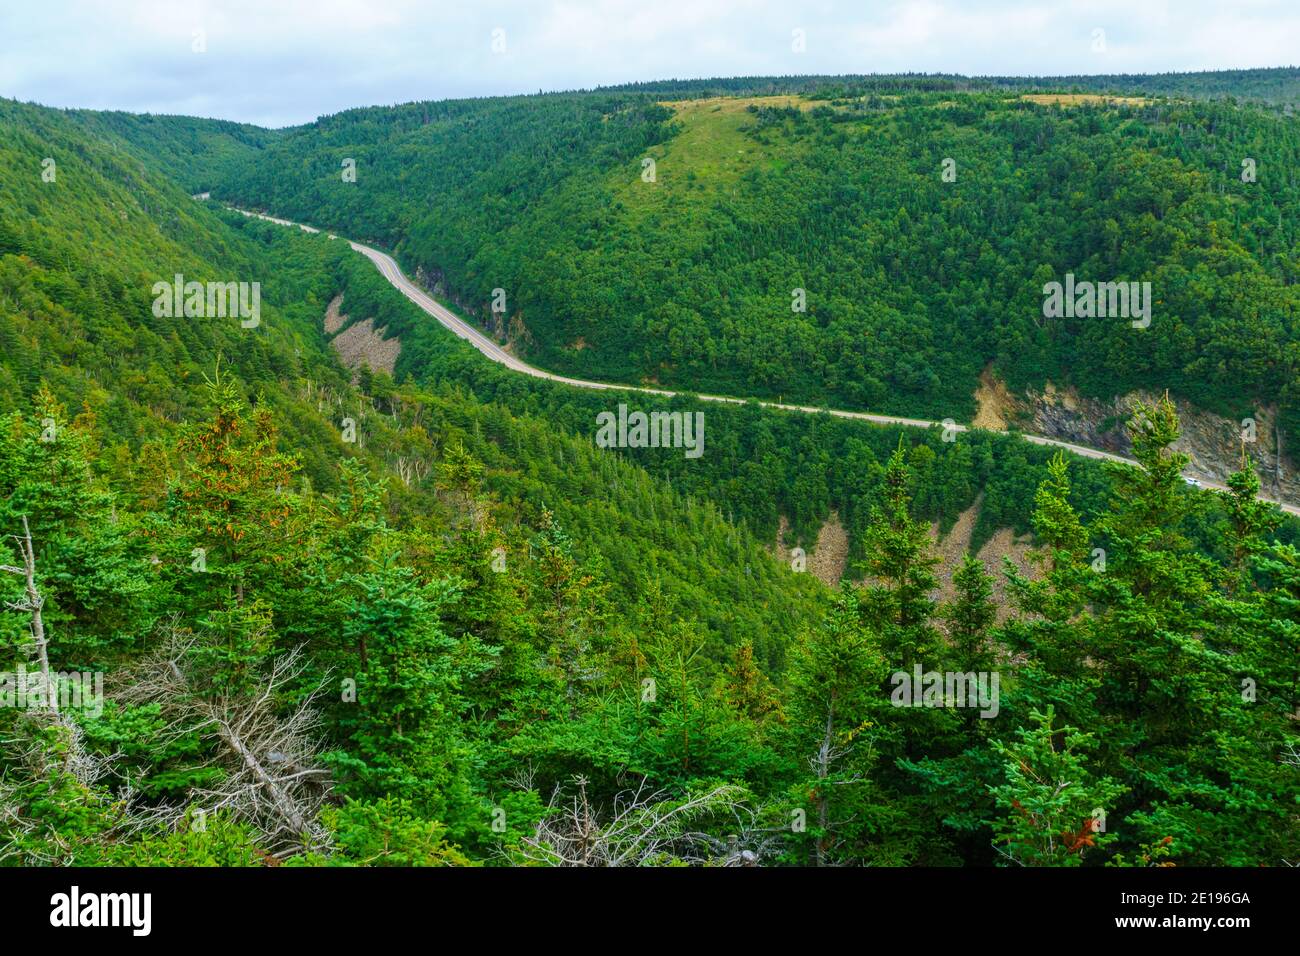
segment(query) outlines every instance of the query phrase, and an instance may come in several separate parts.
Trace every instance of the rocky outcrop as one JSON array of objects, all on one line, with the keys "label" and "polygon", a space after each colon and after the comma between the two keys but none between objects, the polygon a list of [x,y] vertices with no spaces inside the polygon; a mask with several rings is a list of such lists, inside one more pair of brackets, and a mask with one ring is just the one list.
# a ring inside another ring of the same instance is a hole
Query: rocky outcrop
[{"label": "rocky outcrop", "polygon": [[455,310],[513,354],[526,354],[533,341],[531,335],[525,326],[521,315],[517,312],[513,314],[495,313],[487,306],[467,302],[450,290],[446,283],[444,274],[438,270],[428,270],[418,265],[415,271],[415,283],[435,297],[451,303]]},{"label": "rocky outcrop", "polygon": [[[1049,383],[1041,390],[1014,397],[987,369],[975,394],[979,410],[973,424],[995,430],[1011,425],[1027,432],[1129,456],[1132,448],[1124,426],[1135,402],[1154,403],[1161,396],[1140,390],[1108,400],[1083,397],[1074,388],[1059,388]],[[1253,426],[1204,410],[1182,399],[1174,399],[1182,431],[1174,448],[1190,456],[1187,475],[1220,483],[1240,466],[1244,449],[1261,480],[1263,493],[1287,503],[1300,503],[1300,476],[1293,467],[1285,447],[1277,451],[1281,437],[1276,425],[1276,406],[1256,407],[1248,418]]]},{"label": "rocky outcrop", "polygon": [[364,365],[375,371],[382,371],[391,376],[394,372],[397,359],[401,350],[401,341],[395,337],[387,337],[385,328],[375,329],[372,318],[350,324],[350,318],[341,312],[342,295],[337,295],[329,303],[323,319],[323,328],[327,335],[332,336],[331,344],[344,366],[354,372],[353,383],[357,382],[359,369]]},{"label": "rocky outcrop", "polygon": [[364,365],[376,372],[383,371],[392,377],[401,348],[400,339],[385,337],[385,329],[375,329],[371,318],[352,324],[335,336],[331,343],[345,366],[355,372]]},{"label": "rocky outcrop", "polygon": [[[1300,502],[1300,475],[1296,475],[1283,449],[1279,457],[1275,407],[1256,407],[1246,423],[1208,412],[1180,399],[1175,399],[1181,430],[1175,449],[1191,456],[1186,474],[1219,482],[1240,468],[1243,450],[1249,457],[1267,494],[1289,502]],[[1126,455],[1132,454],[1124,424],[1135,401],[1156,402],[1158,395],[1140,391],[1106,401],[1082,397],[1072,389],[1059,389],[1049,385],[1041,392],[1031,392],[1025,399],[1024,430]]]}]

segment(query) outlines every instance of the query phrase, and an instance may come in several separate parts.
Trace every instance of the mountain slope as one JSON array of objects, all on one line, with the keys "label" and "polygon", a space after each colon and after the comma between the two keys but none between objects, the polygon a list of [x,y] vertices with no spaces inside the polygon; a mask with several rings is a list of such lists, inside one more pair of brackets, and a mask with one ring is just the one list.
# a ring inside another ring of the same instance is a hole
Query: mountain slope
[{"label": "mountain slope", "polygon": [[[970,420],[980,376],[990,362],[1015,391],[1070,384],[1095,397],[1166,389],[1233,419],[1277,403],[1289,439],[1295,437],[1296,229],[1297,121],[1266,108],[1167,100],[1035,102],[1009,93],[908,92],[906,80],[799,84],[800,96],[682,100],[692,90],[577,94],[354,111],[298,128],[236,168],[216,194],[392,247],[409,273],[423,276],[525,356],[558,371],[632,383],[651,383],[928,417]],[[1135,329],[1128,318],[1046,318],[1044,287],[1069,275],[1082,281],[1151,283],[1151,325]],[[338,167],[345,158],[357,159],[357,181],[345,182]]]}]

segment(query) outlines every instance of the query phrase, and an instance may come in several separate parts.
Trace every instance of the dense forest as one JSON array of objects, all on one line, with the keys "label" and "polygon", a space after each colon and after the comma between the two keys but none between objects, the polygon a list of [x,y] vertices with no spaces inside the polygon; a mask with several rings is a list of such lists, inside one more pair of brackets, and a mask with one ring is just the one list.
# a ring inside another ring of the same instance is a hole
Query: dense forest
[{"label": "dense forest", "polygon": [[[1052,107],[926,80],[840,80],[783,105],[753,103],[755,80],[721,103],[712,87],[633,90],[360,109],[282,133],[202,120],[58,111],[1,101],[0,274],[0,695],[0,863],[7,865],[1283,865],[1299,855],[1300,563],[1294,531],[1245,469],[1222,494],[1187,487],[1171,403],[1136,406],[1127,422],[1138,467],[1067,458],[1003,433],[906,429],[678,397],[662,406],[705,414],[708,452],[596,447],[593,421],[624,398],[513,375],[440,328],[343,243],[249,218],[189,196],[201,191],[381,244],[533,359],[593,376],[967,418],[976,377],[988,361],[1015,387],[1062,379],[1099,395],[1157,382],[1213,408],[1288,397],[1294,290],[1293,119],[1269,108],[1198,102]],[[1034,323],[1043,269],[1151,279],[1171,308],[1146,328]],[[990,572],[968,555],[942,598],[934,537],[979,500],[975,546],[1001,527],[1034,534],[1032,569],[1006,564],[1001,608]],[[158,314],[152,289],[174,277],[261,283],[261,321]],[[322,325],[330,302],[403,343],[393,373],[343,367]],[[833,510],[850,537],[846,579],[834,588],[773,555],[780,520],[807,547]],[[1257,157],[1265,190],[1232,180],[1240,147]],[[102,693],[77,701],[83,675],[101,675]],[[808,312],[791,312],[789,286],[807,289]],[[941,159],[956,154],[957,180],[940,180]],[[943,684],[953,674],[972,679],[969,697]],[[493,326],[492,289],[511,304]]]},{"label": "dense forest", "polygon": [[[1234,420],[1277,404],[1289,444],[1296,442],[1296,222],[1284,212],[1300,205],[1297,125],[1282,107],[1161,96],[1060,103],[1008,92],[960,92],[936,78],[910,91],[897,79],[838,83],[783,96],[775,79],[762,97],[710,97],[698,90],[604,93],[437,103],[348,111],[293,130],[227,169],[216,194],[381,245],[529,359],[554,370],[617,381],[970,421],[980,373],[989,365],[1017,394],[1050,382],[1105,399],[1141,388],[1172,393]],[[1069,275],[1088,281],[1150,283],[1150,324],[1136,329],[1127,316],[1044,316],[1044,286]],[[355,162],[354,183],[339,172],[344,160]]]}]

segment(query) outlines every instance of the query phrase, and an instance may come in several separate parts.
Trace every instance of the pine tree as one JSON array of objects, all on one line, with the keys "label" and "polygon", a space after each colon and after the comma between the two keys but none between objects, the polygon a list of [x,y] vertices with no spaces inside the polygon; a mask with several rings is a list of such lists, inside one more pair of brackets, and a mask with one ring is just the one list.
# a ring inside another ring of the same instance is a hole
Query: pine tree
[{"label": "pine tree", "polygon": [[1114,834],[1106,832],[1106,822],[1125,787],[1109,777],[1097,777],[1088,765],[1087,754],[1096,747],[1092,735],[1071,726],[1054,727],[1054,709],[1049,705],[1044,712],[1030,714],[1035,726],[1018,730],[1015,743],[992,742],[994,747],[1003,758],[1006,782],[992,789],[1002,816],[993,823],[996,847],[1007,861],[1023,866],[1078,866],[1088,854],[1114,839]]},{"label": "pine tree", "polygon": [[806,795],[813,808],[810,835],[814,841],[811,862],[821,867],[838,858],[839,832],[869,788],[863,781],[875,758],[871,715],[881,707],[886,667],[863,622],[863,610],[855,590],[845,584],[822,626],[801,636],[793,652],[790,675],[790,728],[813,773],[806,785]]},{"label": "pine tree", "polygon": [[865,570],[870,582],[862,599],[862,611],[871,626],[879,631],[883,650],[891,663],[902,667],[933,660],[938,646],[937,633],[930,620],[937,606],[930,596],[938,584],[934,569],[940,561],[933,553],[927,525],[911,515],[911,477],[901,442],[886,466],[882,503],[874,509],[864,536]]},{"label": "pine tree", "polygon": [[994,658],[989,642],[989,631],[997,616],[997,610],[992,601],[992,579],[979,560],[968,552],[953,577],[956,594],[952,602],[945,608],[952,659],[956,670],[981,672],[990,670]]},{"label": "pine tree", "polygon": [[753,722],[760,724],[770,720],[783,722],[785,718],[780,700],[771,681],[756,665],[751,641],[747,640],[737,646],[732,660],[726,668],[722,690],[725,699],[729,705]]}]

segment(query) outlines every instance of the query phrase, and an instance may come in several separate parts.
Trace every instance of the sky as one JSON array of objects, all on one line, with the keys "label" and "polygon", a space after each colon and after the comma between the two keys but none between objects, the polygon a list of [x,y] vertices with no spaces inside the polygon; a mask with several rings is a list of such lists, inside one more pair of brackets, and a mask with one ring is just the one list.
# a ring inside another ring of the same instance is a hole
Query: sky
[{"label": "sky", "polygon": [[1043,75],[1178,71],[1294,65],[1300,58],[1300,0],[458,0],[0,0],[0,95],[52,106],[189,114],[276,126],[300,123],[347,108],[421,100],[586,88],[634,81],[744,75],[940,72],[974,75]]}]

